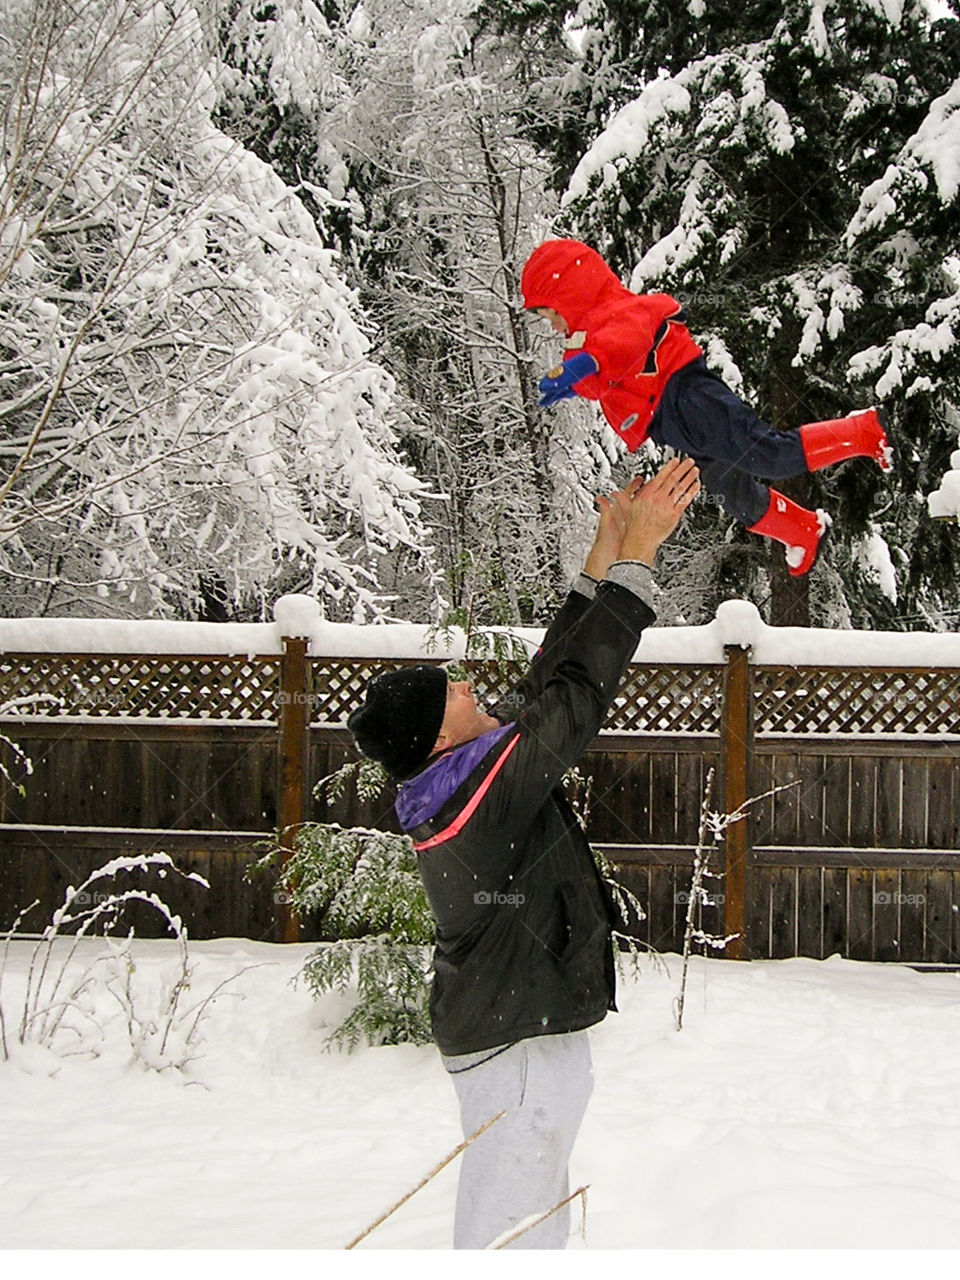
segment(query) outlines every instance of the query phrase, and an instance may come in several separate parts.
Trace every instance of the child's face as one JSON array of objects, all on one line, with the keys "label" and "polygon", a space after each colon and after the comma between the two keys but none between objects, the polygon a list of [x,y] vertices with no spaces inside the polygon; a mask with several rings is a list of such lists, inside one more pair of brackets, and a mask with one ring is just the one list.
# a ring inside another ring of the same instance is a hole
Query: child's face
[{"label": "child's face", "polygon": [[569,336],[569,330],[566,322],[560,314],[554,309],[545,307],[534,308],[535,313],[549,321],[553,329],[564,336]]}]

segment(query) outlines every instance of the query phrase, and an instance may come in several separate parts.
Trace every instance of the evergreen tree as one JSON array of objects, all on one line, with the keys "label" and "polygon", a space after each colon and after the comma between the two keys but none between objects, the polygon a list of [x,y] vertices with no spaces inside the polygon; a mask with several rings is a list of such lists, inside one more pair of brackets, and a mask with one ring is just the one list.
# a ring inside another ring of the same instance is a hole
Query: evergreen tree
[{"label": "evergreen tree", "polygon": [[[706,615],[731,588],[769,607],[771,621],[884,627],[953,626],[959,603],[960,548],[951,527],[928,520],[924,495],[935,487],[956,444],[960,261],[957,256],[960,74],[960,23],[952,16],[934,21],[922,0],[793,0],[737,4],[589,1],[579,3],[515,1],[502,7],[501,20],[529,30],[566,24],[572,49],[564,74],[539,90],[567,100],[567,122],[555,133],[530,112],[530,133],[553,149],[564,213],[556,228],[594,243],[632,288],[669,291],[682,300],[711,365],[768,420],[783,427],[842,415],[865,404],[882,402],[890,414],[898,468],[889,479],[862,459],[783,487],[808,505],[823,505],[834,517],[833,529],[809,580],[786,576],[781,548],[730,527],[701,607]],[[717,511],[702,503],[690,537],[719,533]]]}]

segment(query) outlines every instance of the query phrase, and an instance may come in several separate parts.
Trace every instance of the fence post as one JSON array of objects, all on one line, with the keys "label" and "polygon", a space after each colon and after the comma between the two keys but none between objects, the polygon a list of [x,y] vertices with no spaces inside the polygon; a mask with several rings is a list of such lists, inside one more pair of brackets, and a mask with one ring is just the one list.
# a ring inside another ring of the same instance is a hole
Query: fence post
[{"label": "fence post", "polygon": [[[285,860],[294,852],[296,831],[305,818],[305,777],[308,759],[309,701],[307,653],[308,639],[283,634],[283,650],[280,673],[279,720],[280,786],[279,810],[280,844],[285,851]],[[288,902],[278,902],[276,915],[280,929],[280,940],[284,942],[299,941],[299,918]]]},{"label": "fence post", "polygon": [[[727,644],[724,648],[727,661],[724,677],[721,734],[721,762],[724,793],[723,809],[727,814],[736,811],[749,799],[751,778],[753,774],[753,718],[752,675],[749,647]],[[747,908],[750,885],[749,866],[752,850],[750,814],[727,828],[723,842],[725,880],[724,935],[739,934],[722,953],[730,959],[750,959],[750,948],[747,927]]]}]

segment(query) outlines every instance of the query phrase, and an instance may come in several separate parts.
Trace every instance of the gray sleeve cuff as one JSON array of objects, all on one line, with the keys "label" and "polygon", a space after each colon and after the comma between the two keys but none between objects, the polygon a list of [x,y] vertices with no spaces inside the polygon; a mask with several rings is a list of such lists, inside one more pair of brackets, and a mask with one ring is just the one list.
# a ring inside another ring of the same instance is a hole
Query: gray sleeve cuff
[{"label": "gray sleeve cuff", "polygon": [[572,585],[572,589],[582,595],[590,599],[594,598],[598,584],[598,581],[584,572],[580,572],[577,578]]},{"label": "gray sleeve cuff", "polygon": [[636,560],[621,560],[613,563],[607,571],[606,581],[625,587],[639,597],[649,608],[654,609],[654,599],[653,590],[654,580],[652,568],[644,562]]}]

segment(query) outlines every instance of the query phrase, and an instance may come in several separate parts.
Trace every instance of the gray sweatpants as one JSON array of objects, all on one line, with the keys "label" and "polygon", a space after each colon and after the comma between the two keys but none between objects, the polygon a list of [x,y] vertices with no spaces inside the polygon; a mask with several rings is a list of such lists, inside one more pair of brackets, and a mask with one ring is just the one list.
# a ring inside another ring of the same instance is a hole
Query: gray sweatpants
[{"label": "gray sweatpants", "polygon": [[[546,1212],[569,1194],[567,1163],[594,1084],[587,1031],[525,1039],[509,1046],[466,1055],[441,1057],[458,1093],[464,1137],[469,1136],[500,1111],[507,1113],[467,1149],[462,1158],[455,1215],[454,1248],[479,1250],[527,1218]],[[570,1227],[569,1204],[507,1247],[522,1249],[565,1249]]]}]

